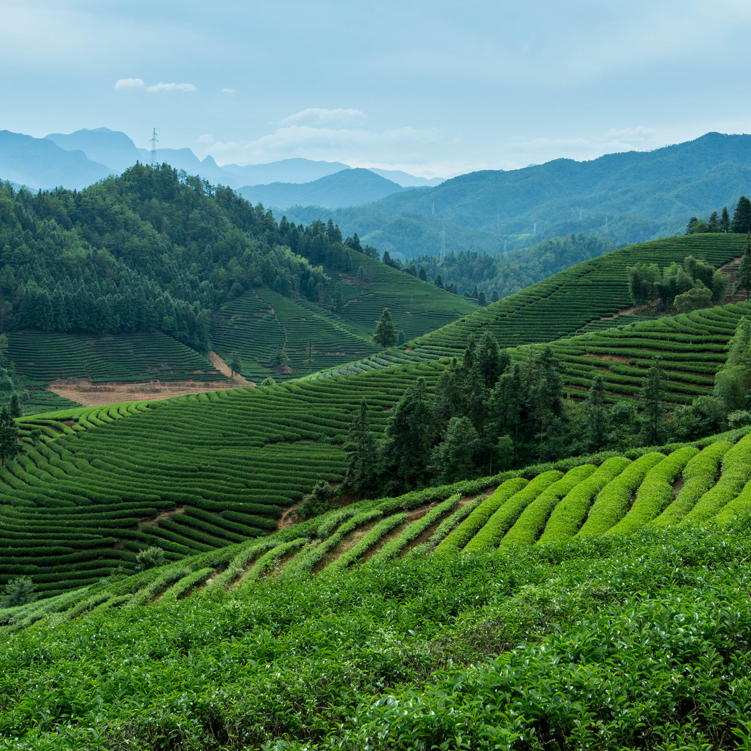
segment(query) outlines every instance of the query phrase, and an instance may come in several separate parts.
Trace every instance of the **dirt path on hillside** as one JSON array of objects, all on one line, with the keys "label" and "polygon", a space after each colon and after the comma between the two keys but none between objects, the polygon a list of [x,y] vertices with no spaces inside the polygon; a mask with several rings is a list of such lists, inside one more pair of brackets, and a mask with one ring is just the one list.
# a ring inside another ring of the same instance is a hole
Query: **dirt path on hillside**
[{"label": "dirt path on hillside", "polygon": [[128,401],[161,400],[179,396],[225,390],[245,385],[254,386],[255,384],[247,381],[242,384],[230,380],[214,382],[188,381],[171,381],[165,382],[155,381],[143,383],[100,383],[93,385],[89,382],[74,384],[63,381],[52,382],[46,389],[62,397],[69,399],[85,406],[101,406]]},{"label": "dirt path on hillside", "polygon": [[[231,368],[216,352],[212,351],[208,355],[208,359],[211,361],[215,368],[231,379]],[[246,379],[238,373],[236,373],[233,378],[233,387],[255,386],[255,383]]]}]

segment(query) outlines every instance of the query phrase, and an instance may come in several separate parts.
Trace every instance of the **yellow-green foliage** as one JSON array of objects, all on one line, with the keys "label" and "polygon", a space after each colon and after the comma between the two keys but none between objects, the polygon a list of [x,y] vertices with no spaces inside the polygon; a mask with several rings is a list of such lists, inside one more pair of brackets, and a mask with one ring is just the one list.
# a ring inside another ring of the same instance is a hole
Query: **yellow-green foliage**
[{"label": "yellow-green foliage", "polygon": [[663,527],[679,523],[688,514],[698,501],[715,483],[722,458],[733,447],[729,442],[719,441],[708,446],[690,460],[683,471],[684,484],[675,500],[653,521],[654,526]]},{"label": "yellow-green foliage", "polygon": [[583,481],[592,475],[596,469],[594,465],[581,465],[570,470],[559,480],[551,485],[526,507],[517,521],[502,540],[501,548],[517,545],[533,545],[544,528],[550,514],[559,501]]},{"label": "yellow-green foliage", "polygon": [[591,508],[589,515],[579,534],[584,535],[598,535],[603,534],[622,519],[629,507],[633,494],[638,488],[649,470],[665,459],[664,455],[656,452],[651,452],[644,455],[630,465],[614,480],[602,490]]},{"label": "yellow-green foliage", "polygon": [[608,530],[608,534],[623,533],[631,533],[655,518],[674,500],[673,483],[690,460],[698,454],[699,450],[693,447],[685,447],[672,453],[648,472],[639,488],[634,503],[622,520]]},{"label": "yellow-green foliage", "polygon": [[724,456],[722,462],[722,475],[716,485],[704,494],[689,513],[685,517],[682,523],[697,521],[705,521],[717,515],[721,509],[738,496],[746,483],[751,479],[751,434],[744,437],[731,449]]},{"label": "yellow-green foliage", "polygon": [[528,485],[510,497],[490,518],[484,526],[470,541],[464,549],[468,551],[488,549],[496,547],[501,541],[508,530],[515,522],[523,510],[545,490],[563,476],[562,472],[555,470],[550,470],[535,477]]},{"label": "yellow-green foliage", "polygon": [[407,518],[407,513],[399,513],[386,518],[379,522],[368,532],[349,550],[344,553],[325,570],[330,571],[336,571],[346,568],[356,561],[383,538],[387,534],[397,527],[404,523]]},{"label": "yellow-green foliage", "polygon": [[439,544],[435,552],[448,552],[461,550],[485,524],[492,515],[512,496],[524,488],[529,482],[524,478],[513,478],[504,482],[494,491],[492,495],[475,508],[472,513]]},{"label": "yellow-green foliage", "polygon": [[585,517],[594,497],[610,482],[622,472],[632,462],[624,457],[610,457],[599,468],[586,479],[571,490],[556,506],[553,510],[543,533],[537,543],[543,544],[568,538],[576,535]]}]

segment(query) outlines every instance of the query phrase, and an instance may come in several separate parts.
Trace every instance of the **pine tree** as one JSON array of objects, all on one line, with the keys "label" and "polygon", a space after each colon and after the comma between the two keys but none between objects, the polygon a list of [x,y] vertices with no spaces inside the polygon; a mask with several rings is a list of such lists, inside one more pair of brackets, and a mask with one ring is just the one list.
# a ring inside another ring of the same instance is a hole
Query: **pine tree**
[{"label": "pine tree", "polygon": [[733,217],[731,228],[732,233],[747,233],[751,232],[751,201],[744,196],[741,196],[736,206]]},{"label": "pine tree", "polygon": [[698,218],[694,216],[690,218],[685,233],[686,235],[690,235],[694,234],[695,229],[698,222]]},{"label": "pine tree", "polygon": [[478,288],[476,284],[475,284],[472,292],[471,297],[476,300],[478,297]]},{"label": "pine tree", "polygon": [[384,441],[381,448],[382,465],[381,470],[386,481],[385,489],[389,492],[403,492],[425,483],[429,480],[428,463],[436,437],[436,425],[425,379],[419,377],[413,386],[409,387],[394,408],[386,427]]},{"label": "pine tree", "polygon": [[395,345],[397,341],[397,334],[390,312],[388,308],[384,308],[381,316],[373,336],[375,343],[382,347],[383,351]]},{"label": "pine tree", "polygon": [[22,409],[19,394],[15,391],[11,396],[9,404],[9,410],[11,417],[16,418],[22,416]]},{"label": "pine tree", "polygon": [[588,431],[587,440],[587,450],[591,453],[599,451],[603,446],[607,429],[607,424],[605,402],[605,392],[604,379],[600,374],[593,379],[585,404]]},{"label": "pine tree", "polygon": [[20,441],[20,431],[12,416],[8,408],[4,407],[0,412],[0,464],[4,465],[6,461],[13,458],[19,454],[24,453],[23,447]]},{"label": "pine tree", "polygon": [[453,417],[450,421],[444,439],[433,450],[431,454],[431,469],[439,483],[446,484],[473,477],[476,473],[475,457],[479,442],[479,435],[472,423],[467,417]]},{"label": "pine tree", "polygon": [[434,280],[434,285],[442,289],[444,288],[444,283],[441,274],[437,274]]},{"label": "pine tree", "polygon": [[376,493],[378,489],[377,467],[377,450],[375,441],[370,431],[367,413],[367,402],[362,398],[359,409],[350,426],[347,441],[344,446],[347,456],[348,466],[343,486],[359,496],[367,497]]},{"label": "pine tree", "polygon": [[719,231],[723,233],[728,233],[730,230],[730,218],[727,206],[725,206],[722,211],[721,216],[719,223]]},{"label": "pine tree", "polygon": [[490,300],[492,304],[499,301],[499,295],[498,291],[494,289],[491,294]]},{"label": "pine tree", "polygon": [[336,313],[340,315],[344,312],[344,302],[343,297],[342,286],[340,282],[337,282],[335,287],[334,302],[334,308]]},{"label": "pine tree", "polygon": [[747,291],[747,301],[751,295],[751,231],[747,235],[747,240],[735,280],[734,291],[736,293],[741,290]]},{"label": "pine tree", "polygon": [[234,350],[230,355],[230,361],[229,363],[231,371],[231,378],[235,378],[234,377],[236,373],[240,374],[242,369],[242,361],[238,352]]},{"label": "pine tree", "polygon": [[665,438],[665,431],[663,426],[664,416],[663,396],[664,392],[664,373],[661,358],[657,357],[648,371],[641,392],[641,398],[644,404],[642,425],[639,436],[640,443],[647,446],[661,444]]},{"label": "pine tree", "polygon": [[397,345],[398,346],[400,346],[404,344],[406,340],[406,338],[405,334],[403,330],[400,330],[398,334]]},{"label": "pine tree", "polygon": [[707,232],[714,233],[719,232],[719,220],[717,211],[713,211],[710,215],[707,225]]}]

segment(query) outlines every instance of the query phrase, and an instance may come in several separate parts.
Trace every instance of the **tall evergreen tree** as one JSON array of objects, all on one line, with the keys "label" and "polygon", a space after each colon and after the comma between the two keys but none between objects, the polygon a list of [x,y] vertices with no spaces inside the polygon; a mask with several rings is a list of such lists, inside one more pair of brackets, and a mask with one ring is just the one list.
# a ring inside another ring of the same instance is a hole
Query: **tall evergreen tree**
[{"label": "tall evergreen tree", "polygon": [[604,444],[607,431],[607,418],[604,379],[600,374],[593,379],[585,404],[588,432],[586,441],[588,452],[593,453],[599,451]]},{"label": "tall evergreen tree", "polygon": [[751,232],[748,232],[744,250],[735,280],[734,291],[736,293],[741,290],[745,290],[747,294],[747,301],[751,295]]},{"label": "tall evergreen tree", "polygon": [[381,468],[387,492],[402,492],[427,483],[429,478],[428,462],[436,437],[436,425],[425,378],[418,378],[414,385],[409,387],[395,407],[386,427],[384,440],[381,449],[382,464]]},{"label": "tall evergreen tree", "polygon": [[725,206],[722,211],[721,216],[719,223],[719,231],[723,233],[729,233],[731,224],[730,222],[730,218],[727,206]]},{"label": "tall evergreen tree", "polygon": [[20,454],[24,453],[23,447],[20,441],[20,431],[8,408],[4,407],[0,412],[0,464],[4,465],[7,460],[11,459]]},{"label": "tall evergreen tree", "polygon": [[241,373],[242,367],[242,361],[240,356],[237,351],[233,351],[230,355],[230,360],[229,364],[231,371],[231,377],[234,378],[235,373]]},{"label": "tall evergreen tree", "polygon": [[719,219],[717,211],[713,211],[710,215],[707,225],[707,232],[714,233],[719,232]]},{"label": "tall evergreen tree", "polygon": [[475,456],[479,442],[479,435],[469,418],[465,417],[453,417],[450,421],[444,438],[433,450],[431,454],[431,468],[438,482],[444,484],[455,482],[462,479],[469,479],[476,474]]},{"label": "tall evergreen tree", "polygon": [[664,372],[661,358],[657,357],[647,373],[641,392],[641,397],[643,404],[643,418],[639,438],[642,445],[659,445],[665,440],[664,417]]},{"label": "tall evergreen tree", "polygon": [[733,217],[731,228],[733,233],[747,233],[751,232],[751,202],[746,196],[741,196],[736,206]]},{"label": "tall evergreen tree", "polygon": [[388,308],[384,308],[381,316],[373,335],[374,342],[382,347],[383,351],[395,345],[397,341],[397,334],[390,312]]},{"label": "tall evergreen tree", "polygon": [[367,497],[376,493],[378,488],[377,468],[377,451],[375,441],[370,431],[367,413],[367,402],[363,399],[360,404],[359,409],[350,426],[347,441],[344,446],[347,456],[348,466],[343,486],[357,495]]}]

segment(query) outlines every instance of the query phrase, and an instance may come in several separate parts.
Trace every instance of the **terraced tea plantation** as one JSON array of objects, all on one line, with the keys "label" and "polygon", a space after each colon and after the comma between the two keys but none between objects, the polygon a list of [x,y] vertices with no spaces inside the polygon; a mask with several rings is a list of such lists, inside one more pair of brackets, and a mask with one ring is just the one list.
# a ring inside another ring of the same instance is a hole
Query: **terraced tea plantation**
[{"label": "terraced tea plantation", "polygon": [[74,377],[90,379],[94,382],[114,381],[131,382],[155,379],[212,381],[226,379],[205,357],[161,332],[146,332],[113,336],[78,335],[55,332],[22,331],[9,334],[8,360],[14,362],[18,372],[30,386],[45,385],[55,380]]},{"label": "terraced tea plantation", "polygon": [[746,236],[727,234],[711,234],[674,237],[623,248],[575,266],[527,288],[444,328],[421,337],[415,342],[420,349],[463,349],[472,332],[491,330],[503,347],[511,347],[529,343],[546,342],[572,335],[591,322],[613,315],[631,306],[629,294],[627,269],[637,263],[656,263],[662,268],[675,261],[681,263],[686,256],[691,255],[704,260],[717,268],[742,254]]},{"label": "terraced tea plantation", "polygon": [[[280,381],[307,375],[312,371],[331,367],[365,357],[376,349],[373,343],[349,330],[336,315],[324,315],[321,308],[305,301],[296,302],[270,290],[260,288],[237,299],[222,309],[220,320],[211,336],[216,351],[228,362],[232,351],[237,351],[242,360],[244,377],[259,383],[268,376]],[[283,350],[290,362],[287,368],[272,368],[271,364],[275,356]],[[312,347],[312,359],[308,361],[308,347]]]},{"label": "terraced tea plantation", "polygon": [[609,393],[616,397],[633,397],[638,395],[648,368],[660,357],[666,374],[666,398],[675,403],[690,403],[695,397],[712,394],[715,374],[726,360],[729,343],[742,316],[751,316],[751,304],[745,302],[727,305],[586,334],[552,343],[553,350],[562,363],[565,383],[572,394],[583,393],[596,375],[602,375]]},{"label": "terraced tea plantation", "polygon": [[284,510],[295,503],[321,479],[337,481],[343,476],[346,456],[340,449],[354,413],[363,397],[369,401],[373,429],[382,430],[390,409],[419,374],[434,382],[439,372],[437,365],[425,363],[348,378],[306,381],[275,386],[213,392],[159,402],[135,402],[101,408],[86,408],[21,419],[24,434],[38,427],[43,433],[42,443],[0,469],[0,585],[17,575],[31,574],[40,591],[49,594],[91,583],[121,567],[132,572],[137,550],[158,544],[171,560],[225,546],[274,530]]},{"label": "terraced tea plantation", "polygon": [[[284,578],[344,570],[356,564],[390,562],[410,553],[432,551],[436,556],[497,550],[510,551],[580,538],[630,534],[647,527],[660,528],[708,523],[725,524],[744,518],[751,510],[751,434],[741,430],[688,445],[657,450],[634,450],[627,456],[606,454],[527,469],[491,478],[413,492],[401,497],[355,503],[262,538],[213,550],[209,543],[204,554],[188,557],[168,566],[116,581],[105,581],[0,614],[0,621],[14,619],[5,629],[12,631],[58,613],[69,619],[90,610],[153,601],[173,602],[194,593],[236,590],[249,597],[252,587],[266,577]],[[264,524],[261,508],[244,506],[242,499],[216,517],[207,512],[213,505],[192,505],[180,523],[163,528],[194,549],[197,541],[213,542],[207,531],[220,535],[233,531],[244,536],[259,534],[261,529],[248,533],[247,524]],[[85,545],[89,514],[76,515],[70,506],[70,540]],[[118,515],[105,507],[113,520],[111,534],[122,538],[124,545],[139,538],[121,534],[129,520],[123,507]],[[155,528],[148,541],[157,540],[162,533]],[[60,518],[47,521],[59,526]]]}]

